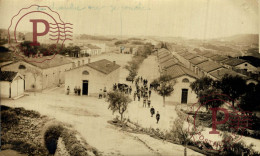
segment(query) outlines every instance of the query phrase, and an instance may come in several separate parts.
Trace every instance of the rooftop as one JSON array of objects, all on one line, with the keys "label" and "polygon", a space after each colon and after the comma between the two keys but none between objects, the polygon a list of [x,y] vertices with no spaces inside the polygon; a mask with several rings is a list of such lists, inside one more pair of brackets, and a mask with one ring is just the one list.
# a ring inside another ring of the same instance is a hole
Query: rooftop
[{"label": "rooftop", "polygon": [[196,58],[190,59],[190,63],[194,64],[192,65],[197,65],[203,62],[206,62],[207,60],[207,59],[199,57],[194,57]]},{"label": "rooftop", "polygon": [[17,73],[18,72],[8,71],[0,71],[0,81],[7,81],[12,82],[12,80],[16,77]]},{"label": "rooftop", "polygon": [[161,59],[165,57],[173,56],[169,53],[165,53],[160,55],[159,54],[158,58]]},{"label": "rooftop", "polygon": [[199,78],[196,74],[189,69],[182,66],[183,65],[177,64],[175,65],[174,65],[166,69],[166,72],[165,70],[164,74],[171,75],[173,79],[177,78],[181,76],[185,76],[186,75],[192,77],[196,79]]},{"label": "rooftop", "polygon": [[178,59],[177,59],[173,57],[172,58],[164,62],[163,62],[160,64],[161,68],[165,68],[166,69],[176,64],[177,62],[178,64]]},{"label": "rooftop", "polygon": [[39,62],[35,62],[33,61],[37,58],[28,58],[25,60],[23,60],[23,61],[40,68],[43,69],[52,68],[50,67],[55,67],[71,63],[72,61],[64,56],[58,54],[55,56],[44,56],[40,59],[45,60],[45,61],[38,63]]},{"label": "rooftop", "polygon": [[169,60],[173,58],[172,54],[171,56],[167,57],[162,57],[164,58],[159,59],[159,62],[160,64]]},{"label": "rooftop", "polygon": [[224,55],[216,55],[210,58],[213,60],[219,62],[223,61],[227,59],[228,59],[228,57]]},{"label": "rooftop", "polygon": [[217,54],[212,53],[208,53],[202,56],[205,56],[203,57],[211,58],[217,55]]},{"label": "rooftop", "polygon": [[85,46],[91,49],[101,49],[101,48],[95,45],[89,44],[88,44]]},{"label": "rooftop", "polygon": [[115,64],[112,62],[108,60],[104,59],[97,61],[87,64],[85,65],[87,66],[105,74],[108,74],[121,67],[119,66],[121,65]]},{"label": "rooftop", "polygon": [[222,67],[221,65],[212,61],[207,61],[205,62],[204,62],[198,65],[199,68],[206,72],[210,72],[214,70],[218,69]]},{"label": "rooftop", "polygon": [[224,68],[221,68],[221,69],[211,72],[210,75],[212,75],[214,77],[219,80],[223,78],[222,77],[226,74],[228,74],[234,76],[240,76],[245,79],[247,79],[247,77],[232,70]]},{"label": "rooftop", "polygon": [[198,57],[198,55],[196,54],[190,53],[187,55],[183,56],[185,59],[190,60],[196,57]]},{"label": "rooftop", "polygon": [[235,58],[232,58],[228,59],[222,62],[225,64],[232,66],[236,66],[246,62],[248,61],[240,59]]}]

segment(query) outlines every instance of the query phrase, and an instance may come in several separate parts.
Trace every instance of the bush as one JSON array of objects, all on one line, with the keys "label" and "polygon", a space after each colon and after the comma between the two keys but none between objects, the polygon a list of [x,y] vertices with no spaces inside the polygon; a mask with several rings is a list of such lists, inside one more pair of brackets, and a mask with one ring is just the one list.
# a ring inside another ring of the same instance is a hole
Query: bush
[{"label": "bush", "polygon": [[49,127],[48,128],[44,134],[44,139],[45,145],[48,150],[50,154],[55,154],[57,147],[58,140],[61,135],[63,131],[63,127],[59,125],[53,125]]},{"label": "bush", "polygon": [[3,128],[8,128],[8,129],[12,127],[17,125],[18,124],[20,120],[15,112],[11,110],[3,110],[5,111],[1,111],[1,124]]}]

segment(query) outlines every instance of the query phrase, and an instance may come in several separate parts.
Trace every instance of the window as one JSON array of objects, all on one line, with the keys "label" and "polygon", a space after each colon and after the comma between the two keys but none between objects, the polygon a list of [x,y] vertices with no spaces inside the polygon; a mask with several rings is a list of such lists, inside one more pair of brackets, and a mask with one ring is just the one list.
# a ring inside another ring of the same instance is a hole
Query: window
[{"label": "window", "polygon": [[247,64],[244,65],[247,66]]},{"label": "window", "polygon": [[89,75],[89,72],[85,70],[85,71],[82,72],[83,75]]},{"label": "window", "polygon": [[185,78],[181,81],[184,83],[189,83],[189,80],[186,78]]},{"label": "window", "polygon": [[19,67],[17,68],[21,69],[25,69],[27,68],[23,65],[19,65]]}]

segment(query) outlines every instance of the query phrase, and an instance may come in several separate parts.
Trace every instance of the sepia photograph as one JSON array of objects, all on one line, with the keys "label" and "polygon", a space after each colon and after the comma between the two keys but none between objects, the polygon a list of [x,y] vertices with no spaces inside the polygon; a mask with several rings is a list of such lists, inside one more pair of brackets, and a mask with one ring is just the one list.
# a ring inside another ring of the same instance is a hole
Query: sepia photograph
[{"label": "sepia photograph", "polygon": [[0,147],[0,156],[260,156],[260,72],[259,31],[260,7],[259,0],[25,0],[0,0]]}]

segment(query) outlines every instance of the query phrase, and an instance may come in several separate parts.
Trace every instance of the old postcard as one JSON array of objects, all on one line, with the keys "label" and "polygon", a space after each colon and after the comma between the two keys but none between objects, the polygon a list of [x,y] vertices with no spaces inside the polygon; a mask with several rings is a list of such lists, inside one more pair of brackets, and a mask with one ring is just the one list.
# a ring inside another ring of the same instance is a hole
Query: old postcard
[{"label": "old postcard", "polygon": [[260,155],[260,89],[259,18],[259,0],[55,0],[0,0],[0,43],[1,145],[0,156],[46,156],[50,155],[61,156],[158,156],[217,155]]}]

